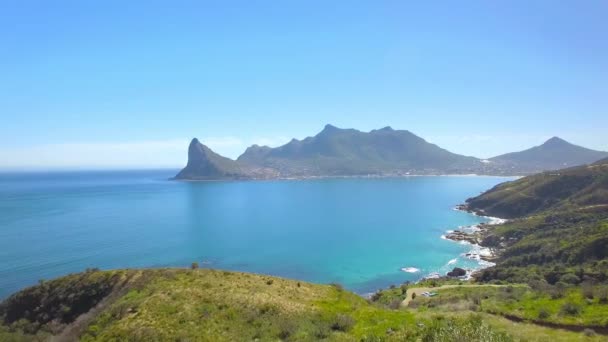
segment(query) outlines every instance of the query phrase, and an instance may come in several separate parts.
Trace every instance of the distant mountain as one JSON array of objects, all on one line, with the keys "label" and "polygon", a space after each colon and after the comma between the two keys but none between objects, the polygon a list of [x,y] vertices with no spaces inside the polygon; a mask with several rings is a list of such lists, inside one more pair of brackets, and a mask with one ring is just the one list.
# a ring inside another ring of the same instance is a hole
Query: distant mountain
[{"label": "distant mountain", "polygon": [[596,151],[574,145],[556,137],[550,139],[542,145],[524,151],[510,153],[485,160],[453,153],[427,141],[406,130],[395,130],[390,127],[364,132],[353,129],[342,129],[327,124],[322,131],[316,135],[302,140],[292,139],[289,143],[276,148],[254,145],[248,148],[236,161],[221,156],[202,144],[197,139],[193,139],[189,147],[188,164],[175,178],[185,180],[244,179],[257,179],[334,176],[396,176],[412,174],[477,174],[500,175],[524,175],[594,162],[603,158],[608,158],[608,152]]},{"label": "distant mountain", "polygon": [[189,144],[187,166],[176,175],[174,179],[185,180],[210,180],[233,179],[252,179],[271,178],[277,175],[275,171],[243,164],[222,156],[214,152],[195,138]]},{"label": "distant mountain", "polygon": [[485,215],[507,218],[518,218],[542,212],[555,211],[563,211],[575,208],[596,206],[600,205],[608,207],[608,159],[592,164],[554,171],[550,171],[525,177],[517,180],[500,184],[479,196],[468,199],[466,205],[469,209]]},{"label": "distant mountain", "polygon": [[554,170],[591,163],[603,158],[608,158],[608,152],[597,151],[578,146],[570,143],[558,137],[553,137],[541,145],[522,151],[509,153],[488,159],[495,167],[507,171],[511,169],[513,174],[529,174],[549,170]]},{"label": "distant mountain", "polygon": [[395,130],[390,127],[364,132],[353,129],[341,129],[331,125],[327,125],[318,135],[300,140],[294,139],[282,146],[276,148],[262,147],[255,145],[247,149],[237,160],[243,163],[276,169],[283,175],[289,176],[358,175],[377,175],[417,173],[431,174],[462,173],[472,173],[484,166],[477,158],[455,154],[430,143],[406,130]]}]

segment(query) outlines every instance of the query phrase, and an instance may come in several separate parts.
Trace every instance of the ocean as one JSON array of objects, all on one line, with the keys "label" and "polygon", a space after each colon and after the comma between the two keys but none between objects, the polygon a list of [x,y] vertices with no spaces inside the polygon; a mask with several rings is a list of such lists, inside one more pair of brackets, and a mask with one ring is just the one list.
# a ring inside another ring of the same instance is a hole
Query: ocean
[{"label": "ocean", "polygon": [[466,176],[422,176],[402,178],[360,178],[260,181],[181,182],[167,180],[179,170],[147,170],[143,171],[116,171],[0,173],[0,299],[39,281],[95,267],[103,269],[146,267],[189,267],[193,261],[204,267],[262,273],[318,283],[340,283],[346,288],[362,294],[406,281],[414,281],[433,273],[444,274],[455,266],[471,269],[481,268],[480,263],[465,256],[474,246],[441,239],[446,231],[483,222],[485,218],[454,210],[454,206],[510,178]]}]

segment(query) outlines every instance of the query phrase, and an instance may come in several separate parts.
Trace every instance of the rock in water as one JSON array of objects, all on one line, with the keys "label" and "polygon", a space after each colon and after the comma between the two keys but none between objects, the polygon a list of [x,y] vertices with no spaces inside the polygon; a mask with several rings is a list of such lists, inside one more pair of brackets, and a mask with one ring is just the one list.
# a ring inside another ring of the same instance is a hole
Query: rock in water
[{"label": "rock in water", "polygon": [[461,277],[466,275],[466,271],[464,269],[457,267],[456,266],[453,270],[447,273],[447,276],[452,277]]}]

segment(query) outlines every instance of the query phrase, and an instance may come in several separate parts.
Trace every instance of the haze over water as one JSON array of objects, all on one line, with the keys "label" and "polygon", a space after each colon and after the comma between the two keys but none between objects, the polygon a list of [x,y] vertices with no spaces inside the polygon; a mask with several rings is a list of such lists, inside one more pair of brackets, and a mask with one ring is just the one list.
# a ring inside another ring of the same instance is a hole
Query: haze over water
[{"label": "haze over water", "polygon": [[[444,231],[481,222],[481,218],[451,209],[466,199],[508,179],[499,177],[417,177],[382,179],[329,179],[296,181],[182,182],[167,181],[177,170],[127,171],[0,174],[0,299],[41,279],[48,279],[95,266],[103,269],[135,267],[189,266],[193,260],[206,267],[263,273],[322,283],[337,282],[354,291],[364,293],[409,280],[413,281],[432,272],[445,273],[453,267],[476,268],[479,264],[462,256],[472,247],[440,239]],[[404,273],[402,267],[417,267],[420,273]]]}]

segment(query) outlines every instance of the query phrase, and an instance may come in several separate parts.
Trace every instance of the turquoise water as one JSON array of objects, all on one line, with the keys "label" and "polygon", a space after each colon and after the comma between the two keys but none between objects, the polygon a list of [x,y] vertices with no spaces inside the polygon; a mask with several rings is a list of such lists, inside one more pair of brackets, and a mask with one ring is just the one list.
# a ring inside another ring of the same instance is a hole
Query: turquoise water
[{"label": "turquoise water", "polygon": [[[0,298],[41,279],[47,279],[92,267],[106,269],[131,267],[188,266],[196,260],[200,266],[262,273],[301,279],[319,283],[337,282],[354,291],[364,293],[408,280],[412,281],[432,272],[446,272],[454,266],[478,267],[478,263],[460,256],[472,248],[439,238],[447,230],[480,222],[482,218],[452,210],[455,205],[505,180],[498,177],[418,177],[387,179],[334,179],[295,181],[220,182],[181,182],[167,181],[177,170],[156,171],[87,172],[0,174]],[[401,267],[416,267],[422,271],[416,273],[404,273]]]}]

